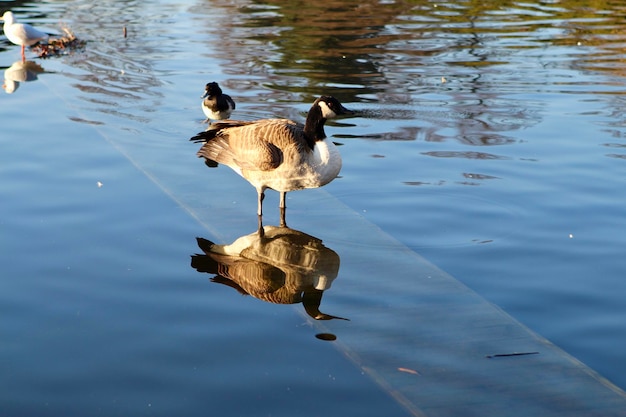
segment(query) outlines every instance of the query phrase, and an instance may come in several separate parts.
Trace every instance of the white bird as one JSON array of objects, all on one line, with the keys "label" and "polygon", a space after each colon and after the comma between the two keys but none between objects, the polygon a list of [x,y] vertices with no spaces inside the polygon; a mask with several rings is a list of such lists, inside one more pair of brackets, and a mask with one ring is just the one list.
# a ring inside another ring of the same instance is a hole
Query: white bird
[{"label": "white bird", "polygon": [[262,205],[265,190],[269,188],[280,192],[280,218],[281,226],[285,226],[285,200],[286,192],[308,188],[317,188],[329,183],[339,174],[342,164],[342,160],[338,150],[332,141],[327,141],[324,126],[327,119],[352,112],[343,107],[336,98],[328,96],[322,96],[313,103],[304,125],[285,119],[263,119],[255,121],[240,121],[228,120],[214,123],[205,131],[191,138],[190,141],[205,142],[196,155],[205,158],[208,166],[213,167],[220,163],[228,166],[254,186],[258,194],[258,209],[259,233],[263,234],[262,221]]},{"label": "white bird", "polygon": [[207,118],[206,121],[210,123],[210,120],[219,120],[228,119],[235,108],[235,103],[229,95],[223,93],[217,82],[211,82],[206,84],[204,93],[201,98],[203,99],[202,104],[202,110]]},{"label": "white bird", "polygon": [[48,34],[39,30],[28,24],[18,23],[15,18],[15,17],[11,11],[6,11],[1,18],[4,22],[3,29],[4,33],[8,40],[14,44],[21,46],[21,55],[23,60],[25,60],[25,46],[31,46],[41,41],[45,41],[49,38]]}]

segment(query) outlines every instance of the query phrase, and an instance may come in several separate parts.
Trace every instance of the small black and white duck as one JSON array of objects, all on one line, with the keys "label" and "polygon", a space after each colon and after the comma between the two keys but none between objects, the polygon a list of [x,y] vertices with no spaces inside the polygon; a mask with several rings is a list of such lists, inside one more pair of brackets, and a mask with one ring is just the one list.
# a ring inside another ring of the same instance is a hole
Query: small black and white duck
[{"label": "small black and white duck", "polygon": [[265,190],[269,188],[280,192],[280,224],[285,227],[285,196],[287,192],[308,188],[317,188],[329,183],[339,174],[343,161],[334,143],[326,138],[324,127],[326,120],[342,114],[353,113],[344,107],[336,98],[329,96],[322,96],[313,103],[304,125],[285,119],[263,119],[255,121],[241,121],[227,120],[214,123],[205,131],[191,138],[191,141],[204,143],[198,152],[198,156],[204,158],[209,166],[217,166],[216,163],[227,165],[253,185],[258,192],[258,207],[259,233],[263,233],[262,222],[262,205]]},{"label": "small black and white duck", "polygon": [[206,84],[204,93],[201,97],[202,99],[202,109],[206,117],[207,117],[206,122],[210,123],[211,120],[221,120],[228,119],[235,108],[235,103],[229,95],[223,93],[217,82],[211,82]]}]

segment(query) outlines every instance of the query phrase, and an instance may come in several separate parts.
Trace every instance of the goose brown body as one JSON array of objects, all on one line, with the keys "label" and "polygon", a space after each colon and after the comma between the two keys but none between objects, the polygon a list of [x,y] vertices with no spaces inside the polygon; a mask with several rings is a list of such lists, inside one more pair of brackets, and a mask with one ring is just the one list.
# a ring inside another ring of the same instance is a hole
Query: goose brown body
[{"label": "goose brown body", "polygon": [[[220,129],[214,138],[206,143],[198,152],[198,156],[229,166],[246,179],[256,188],[268,188],[281,192],[320,187],[333,180],[338,174],[341,168],[341,158],[334,145],[316,144],[312,149],[304,139],[303,127],[289,120],[283,119],[266,119],[253,122],[218,122],[216,127]],[[304,140],[293,140],[300,137]]]},{"label": "goose brown body", "polygon": [[204,143],[196,155],[205,159],[210,166],[216,163],[227,165],[251,183],[257,190],[259,197],[258,211],[259,221],[262,214],[262,202],[267,188],[280,192],[281,225],[284,221],[285,195],[287,191],[321,187],[336,178],[340,171],[342,163],[340,155],[335,145],[327,140],[323,127],[326,119],[348,112],[335,98],[323,96],[316,100],[308,114],[306,124],[302,125],[286,119],[263,119],[255,121],[239,121],[227,120],[214,123],[204,132],[200,133],[190,140]]}]

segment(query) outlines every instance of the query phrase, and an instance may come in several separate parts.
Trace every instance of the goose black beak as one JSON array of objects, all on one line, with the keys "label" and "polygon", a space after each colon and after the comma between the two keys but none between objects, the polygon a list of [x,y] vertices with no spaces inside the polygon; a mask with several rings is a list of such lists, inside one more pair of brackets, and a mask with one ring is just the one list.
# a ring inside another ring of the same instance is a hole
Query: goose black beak
[{"label": "goose black beak", "polygon": [[350,110],[345,107],[342,105],[340,105],[340,108],[338,114],[343,115],[351,115],[355,114],[355,111]]}]

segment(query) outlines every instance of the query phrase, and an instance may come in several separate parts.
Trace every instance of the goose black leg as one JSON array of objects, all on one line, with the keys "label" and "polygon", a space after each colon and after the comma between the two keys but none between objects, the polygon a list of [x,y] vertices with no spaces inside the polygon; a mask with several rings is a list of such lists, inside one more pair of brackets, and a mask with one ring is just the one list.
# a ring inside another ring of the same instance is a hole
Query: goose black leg
[{"label": "goose black leg", "polygon": [[280,192],[280,200],[279,204],[280,212],[280,227],[287,227],[286,220],[285,221],[286,215],[286,206],[285,202],[286,192]]},{"label": "goose black leg", "polygon": [[258,216],[258,233],[260,237],[264,237],[264,230],[262,222],[262,206],[265,195],[263,190],[259,190],[261,191],[258,191],[258,208],[257,212]]},{"label": "goose black leg", "polygon": [[258,216],[262,216],[263,212],[262,207],[264,198],[265,198],[264,190],[259,190],[258,193],[258,207],[257,212]]},{"label": "goose black leg", "polygon": [[262,216],[258,216],[258,234],[260,238],[263,238],[264,236],[264,229],[262,221]]}]

